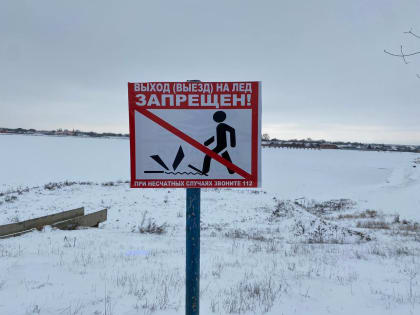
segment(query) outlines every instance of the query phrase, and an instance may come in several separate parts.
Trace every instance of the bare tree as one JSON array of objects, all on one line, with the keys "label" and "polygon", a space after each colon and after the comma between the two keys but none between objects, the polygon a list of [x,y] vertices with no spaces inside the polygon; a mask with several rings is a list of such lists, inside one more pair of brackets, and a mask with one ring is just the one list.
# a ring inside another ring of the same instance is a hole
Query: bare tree
[{"label": "bare tree", "polygon": [[268,133],[264,133],[262,136],[262,140],[266,140],[266,141],[270,140],[270,137]]},{"label": "bare tree", "polygon": [[[386,50],[384,50],[385,53],[392,56],[401,58],[405,64],[408,64],[409,62],[407,59],[407,57],[409,57],[420,54],[420,51],[409,52],[405,52],[403,46],[404,45],[400,45],[400,51],[397,53],[393,53]],[[414,37],[418,39],[420,39],[420,35],[417,34],[412,31],[412,28],[410,28],[410,30],[403,33]],[[419,78],[420,80],[420,75],[418,74],[416,74],[417,78]]]}]

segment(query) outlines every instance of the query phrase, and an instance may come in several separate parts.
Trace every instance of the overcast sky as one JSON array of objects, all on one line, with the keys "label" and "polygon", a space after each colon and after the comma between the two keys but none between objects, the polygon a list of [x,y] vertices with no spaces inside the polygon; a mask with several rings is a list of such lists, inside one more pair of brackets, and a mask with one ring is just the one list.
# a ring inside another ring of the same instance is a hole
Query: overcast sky
[{"label": "overcast sky", "polygon": [[384,54],[383,49],[398,53],[401,43],[409,53],[420,49],[420,40],[403,32],[411,29],[420,34],[420,0],[334,0],[282,0],[166,1],[85,1],[1,0],[0,5],[0,126],[45,129],[63,128],[101,131],[128,132],[127,82],[154,81],[181,81],[192,79],[207,81],[235,81],[258,80],[263,82],[263,131],[281,139],[304,138],[372,142],[420,144],[420,80],[415,75],[420,72],[420,55],[408,58],[408,66],[401,59]]}]

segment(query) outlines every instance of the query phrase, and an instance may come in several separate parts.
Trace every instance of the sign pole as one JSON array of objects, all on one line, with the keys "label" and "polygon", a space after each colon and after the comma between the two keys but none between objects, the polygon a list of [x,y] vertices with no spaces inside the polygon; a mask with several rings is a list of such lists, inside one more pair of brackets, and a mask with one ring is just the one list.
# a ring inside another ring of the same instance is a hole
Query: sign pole
[{"label": "sign pole", "polygon": [[186,191],[186,310],[185,315],[199,315],[199,294],[200,266],[200,198],[201,188],[187,188]]},{"label": "sign pole", "polygon": [[[187,188],[186,191],[186,310],[185,315],[199,315],[199,302],[200,258],[200,216],[201,194],[201,188]],[[202,82],[199,80],[187,80],[187,82]]]}]

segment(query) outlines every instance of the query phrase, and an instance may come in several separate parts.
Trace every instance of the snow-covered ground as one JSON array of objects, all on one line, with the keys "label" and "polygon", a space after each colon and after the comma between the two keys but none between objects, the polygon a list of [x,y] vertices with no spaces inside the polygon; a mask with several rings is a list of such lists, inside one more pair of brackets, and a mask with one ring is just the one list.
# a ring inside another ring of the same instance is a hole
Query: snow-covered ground
[{"label": "snow-covered ground", "polygon": [[[202,189],[201,291],[201,314],[420,314],[420,226],[414,222],[420,218],[420,155],[401,153],[313,150],[262,149],[263,188],[254,190],[240,189]],[[109,208],[108,220],[97,229],[62,231],[50,229],[0,241],[0,314],[184,314],[185,226],[185,189],[131,190],[126,182],[129,175],[128,141],[123,139],[105,139],[9,135],[0,137],[0,225],[83,206],[89,212]],[[164,229],[164,233],[140,233],[140,228],[155,225]],[[46,183],[67,181],[67,183],[44,187]]]}]

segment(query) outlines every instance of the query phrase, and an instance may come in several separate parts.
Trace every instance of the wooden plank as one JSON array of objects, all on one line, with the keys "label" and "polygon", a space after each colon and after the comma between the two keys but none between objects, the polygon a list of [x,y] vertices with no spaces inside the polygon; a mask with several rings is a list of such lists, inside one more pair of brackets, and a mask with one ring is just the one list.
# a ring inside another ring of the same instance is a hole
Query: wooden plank
[{"label": "wooden plank", "polygon": [[0,226],[0,236],[19,233],[24,231],[29,230],[36,228],[36,229],[40,229],[44,226],[49,225],[62,221],[77,217],[84,216],[84,207],[79,208],[54,214],[20,222]]},{"label": "wooden plank", "polygon": [[61,222],[55,223],[51,226],[64,230],[71,230],[76,228],[80,226],[83,227],[97,227],[99,223],[103,222],[107,220],[107,209],[103,209],[103,210],[92,213],[63,221]]},{"label": "wooden plank", "polygon": [[0,239],[5,239],[7,238],[19,236],[33,231],[34,231],[38,230],[34,228],[34,229],[27,230],[20,232],[12,234],[11,234],[0,236]]}]

